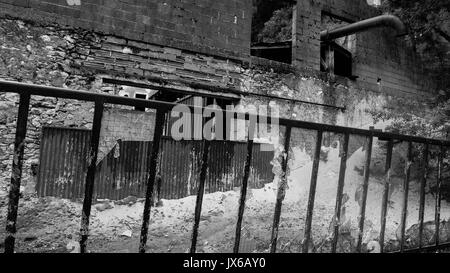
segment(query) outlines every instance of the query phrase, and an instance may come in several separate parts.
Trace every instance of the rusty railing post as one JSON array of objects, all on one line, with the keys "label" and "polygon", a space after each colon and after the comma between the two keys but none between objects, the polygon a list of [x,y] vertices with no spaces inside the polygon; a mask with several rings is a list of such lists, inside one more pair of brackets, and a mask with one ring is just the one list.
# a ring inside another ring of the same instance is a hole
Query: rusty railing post
[{"label": "rusty railing post", "polygon": [[407,156],[407,160],[405,168],[405,176],[403,188],[404,188],[404,193],[402,207],[402,213],[400,226],[401,230],[400,248],[400,252],[404,252],[404,248],[405,230],[407,217],[408,195],[409,189],[410,171],[412,163],[412,142],[409,142],[408,145]]},{"label": "rusty railing post", "polygon": [[338,185],[336,200],[335,214],[334,221],[334,230],[332,244],[332,253],[336,252],[337,245],[339,237],[339,230],[341,223],[341,211],[343,191],[344,189],[345,177],[347,162],[348,153],[349,139],[349,132],[344,135],[343,151],[342,152],[340,166]]},{"label": "rusty railing post", "polygon": [[89,232],[89,221],[91,210],[96,170],[97,159],[100,136],[101,127],[101,123],[103,114],[104,106],[103,101],[99,100],[95,100],[95,104],[94,117],[93,122],[88,161],[88,167],[86,177],[85,189],[83,205],[82,212],[81,227],[80,252],[85,254],[86,250],[86,243],[88,238]]},{"label": "rusty railing post", "polygon": [[364,229],[365,216],[367,201],[368,190],[370,174],[370,168],[372,151],[373,141],[373,136],[371,136],[366,138],[366,144],[367,144],[366,148],[365,159],[364,174],[363,189],[361,199],[359,222],[359,228],[357,245],[356,249],[360,254],[362,246],[362,241]]},{"label": "rusty railing post", "polygon": [[194,221],[194,225],[193,229],[190,253],[195,253],[196,251],[197,240],[198,236],[198,232],[201,214],[202,205],[204,194],[205,184],[208,168],[208,164],[210,148],[211,142],[204,139],[203,144],[202,161],[198,191],[196,202]]},{"label": "rusty railing post", "polygon": [[390,183],[391,177],[391,166],[393,147],[393,140],[392,138],[388,140],[387,152],[385,170],[385,180],[382,200],[381,217],[381,226],[379,240],[380,248],[380,252],[383,253],[384,251],[384,242],[386,223],[389,194]]},{"label": "rusty railing post", "polygon": [[435,202],[435,246],[438,247],[440,242],[439,234],[440,232],[440,218],[441,204],[442,176],[442,166],[443,162],[444,152],[443,146],[440,146],[439,155],[438,153],[437,184],[437,190]]},{"label": "rusty railing post", "polygon": [[235,242],[234,246],[233,253],[239,253],[242,226],[243,216],[245,208],[246,195],[247,195],[248,180],[250,176],[250,172],[252,161],[253,155],[254,137],[257,117],[253,115],[253,120],[251,117],[249,120],[248,134],[247,153],[244,169],[244,173],[243,180],[241,188],[240,199],[238,214],[238,218],[236,226],[235,238]]},{"label": "rusty railing post", "polygon": [[302,253],[308,253],[311,235],[312,222],[316,191],[318,174],[320,159],[321,148],[322,146],[323,132],[318,129],[317,133],[315,149],[313,162],[311,178],[309,196],[308,202],[307,213],[305,222],[305,226],[304,239],[302,245]]},{"label": "rusty railing post", "polygon": [[419,250],[422,249],[423,243],[422,245],[423,231],[424,220],[425,202],[425,189],[427,181],[428,167],[428,162],[429,144],[427,143],[426,142],[423,157],[423,162],[424,166],[423,171],[423,175],[421,181],[420,188],[420,192],[419,219],[419,247],[418,245]]},{"label": "rusty railing post", "polygon": [[153,139],[151,154],[149,162],[148,172],[147,176],[145,201],[143,215],[143,220],[141,229],[139,249],[139,253],[146,253],[146,248],[148,232],[150,217],[151,205],[153,201],[153,193],[156,177],[159,154],[160,150],[160,146],[161,138],[163,131],[166,111],[160,109],[156,109],[155,125],[155,129]]},{"label": "rusty railing post", "polygon": [[18,212],[18,207],[20,195],[20,188],[22,172],[22,167],[25,144],[25,140],[27,128],[27,123],[29,110],[30,98],[30,94],[20,94],[19,107],[16,126],[16,131],[14,147],[14,151],[11,174],[11,181],[9,193],[9,198],[7,216],[5,247],[5,253],[14,253],[15,243],[16,224]]},{"label": "rusty railing post", "polygon": [[270,246],[270,252],[275,254],[277,244],[279,223],[281,214],[282,203],[284,199],[285,195],[287,180],[287,168],[289,156],[291,133],[292,128],[289,126],[286,128],[284,146],[284,155],[282,159],[281,168],[282,166],[282,171],[281,178],[279,184],[275,209],[274,218],[272,229],[271,241]]},{"label": "rusty railing post", "polygon": [[247,193],[248,181],[250,174],[250,169],[252,160],[253,146],[254,141],[249,139],[247,146],[247,155],[244,170],[244,175],[242,184],[241,189],[239,209],[238,214],[238,218],[236,226],[236,231],[235,242],[233,252],[235,253],[239,253],[239,250],[241,235],[242,224],[246,198]]}]

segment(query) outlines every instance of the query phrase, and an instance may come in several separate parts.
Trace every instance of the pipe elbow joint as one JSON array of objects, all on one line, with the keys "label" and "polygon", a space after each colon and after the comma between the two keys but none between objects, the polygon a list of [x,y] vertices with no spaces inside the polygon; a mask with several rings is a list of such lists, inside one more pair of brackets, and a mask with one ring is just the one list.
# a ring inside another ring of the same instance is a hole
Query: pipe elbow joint
[{"label": "pipe elbow joint", "polygon": [[395,29],[397,32],[397,36],[402,36],[407,34],[407,30],[405,25],[404,24],[397,16],[391,15],[381,15],[380,18],[380,20],[384,22],[385,26],[391,27]]},{"label": "pipe elbow joint", "polygon": [[331,30],[326,30],[322,31],[320,36],[322,41],[332,40],[349,35],[368,30],[373,28],[380,27],[388,27],[393,28],[397,31],[397,36],[401,36],[406,34],[407,32],[406,28],[404,24],[397,16],[391,15],[382,15],[375,17],[364,20]]}]

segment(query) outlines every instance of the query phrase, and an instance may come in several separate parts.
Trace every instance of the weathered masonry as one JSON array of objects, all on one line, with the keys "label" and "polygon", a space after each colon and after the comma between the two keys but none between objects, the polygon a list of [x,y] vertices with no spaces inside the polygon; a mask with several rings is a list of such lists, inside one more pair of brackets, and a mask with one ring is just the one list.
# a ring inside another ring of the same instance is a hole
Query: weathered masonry
[{"label": "weathered masonry", "polygon": [[[420,101],[434,94],[433,81],[424,75],[420,61],[391,28],[376,28],[336,40],[335,56],[343,49],[351,66],[351,75],[341,76],[333,70],[321,69],[321,61],[331,50],[320,41],[321,31],[379,15],[380,11],[363,1],[297,0],[293,5],[293,29],[290,47],[292,51],[290,64],[274,61],[251,55],[252,0],[176,0],[158,1],[116,0],[104,1],[82,0],[0,0],[0,78],[9,80],[125,96],[191,104],[194,96],[205,104],[275,105],[280,107],[282,117],[367,129],[374,125],[373,114],[398,101],[420,108]],[[39,161],[41,126],[72,127],[90,129],[93,116],[93,104],[60,99],[38,98],[32,97],[24,169],[24,186],[33,193]],[[106,156],[118,141],[147,141],[149,124],[133,127],[133,134],[129,133],[128,119],[149,121],[138,117],[147,114],[150,120],[154,119],[153,113],[124,107],[110,106],[107,111],[106,119],[102,126],[99,157]],[[18,96],[1,93],[0,101],[0,196],[5,193],[10,174]],[[335,57],[334,68],[340,65]]]}]

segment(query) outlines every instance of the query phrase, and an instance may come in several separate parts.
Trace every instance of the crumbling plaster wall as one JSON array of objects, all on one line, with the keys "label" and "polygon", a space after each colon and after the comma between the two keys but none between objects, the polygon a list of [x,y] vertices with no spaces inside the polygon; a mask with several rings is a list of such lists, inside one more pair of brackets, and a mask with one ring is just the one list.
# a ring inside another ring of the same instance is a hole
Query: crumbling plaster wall
[{"label": "crumbling plaster wall", "polygon": [[[400,98],[412,101],[418,99],[411,96],[408,98],[398,95],[397,96],[388,94],[383,91],[382,87],[375,91],[366,89],[355,82],[342,78],[335,81],[327,81],[323,79],[322,75],[307,75],[297,72],[287,72],[283,73],[266,71],[267,70],[255,69],[247,70],[242,85],[242,89],[254,93],[280,96],[284,98],[288,98],[305,101],[305,103],[296,102],[296,103],[281,100],[269,99],[261,99],[260,97],[252,96],[244,97],[241,104],[255,104],[253,105],[265,104],[277,105],[280,111],[281,118],[294,119],[352,127],[369,129],[369,127],[374,125],[373,112],[383,109],[387,101],[392,102]],[[334,106],[343,107],[346,109],[342,110],[326,106],[319,106],[306,103],[309,102]]]}]

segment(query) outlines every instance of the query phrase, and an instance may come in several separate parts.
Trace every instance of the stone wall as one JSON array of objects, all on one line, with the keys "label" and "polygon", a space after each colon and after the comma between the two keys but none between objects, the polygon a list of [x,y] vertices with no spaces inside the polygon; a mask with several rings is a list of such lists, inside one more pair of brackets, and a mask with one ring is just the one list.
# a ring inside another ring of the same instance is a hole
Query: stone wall
[{"label": "stone wall", "polygon": [[[161,80],[172,83],[181,82],[191,82],[207,84],[222,87],[238,88],[243,69],[237,62],[188,51],[129,40],[115,36],[100,34],[88,30],[65,28],[57,25],[27,22],[10,18],[0,18],[0,78],[8,80],[106,93],[119,95],[117,86],[103,83],[103,78],[126,80],[157,85],[161,84]],[[23,185],[35,182],[32,166],[38,164],[40,139],[42,126],[78,127],[90,128],[93,116],[93,104],[67,100],[43,98],[32,96],[26,142]],[[18,103],[18,95],[1,93],[0,98],[0,147],[1,193],[5,193],[9,182]],[[144,128],[152,129],[148,119],[144,122],[142,116],[151,114],[115,108],[115,112],[105,111],[104,127],[102,133],[102,142],[106,152],[108,145],[135,133],[132,129],[140,130]],[[132,123],[129,119],[135,120],[140,124]]]},{"label": "stone wall", "polygon": [[[88,44],[96,44],[86,36],[86,32],[80,31],[56,29],[52,27],[46,28],[33,26],[22,21],[3,19],[0,22],[0,75],[2,79],[78,89],[91,90],[95,92],[96,88],[95,78],[92,73],[85,71],[75,64],[82,54],[80,50]],[[45,98],[33,96],[30,103],[31,104],[26,141],[24,171],[24,185],[35,182],[32,168],[33,164],[38,163],[39,155],[40,132],[42,126],[49,126],[80,127],[90,128],[93,116],[93,104],[82,103],[66,100]],[[1,134],[0,141],[0,193],[5,191],[10,178],[10,171],[12,160],[18,104],[18,95],[9,93],[0,93],[0,130]],[[77,40],[84,36],[83,41]],[[76,39],[77,45],[73,44]]]}]

